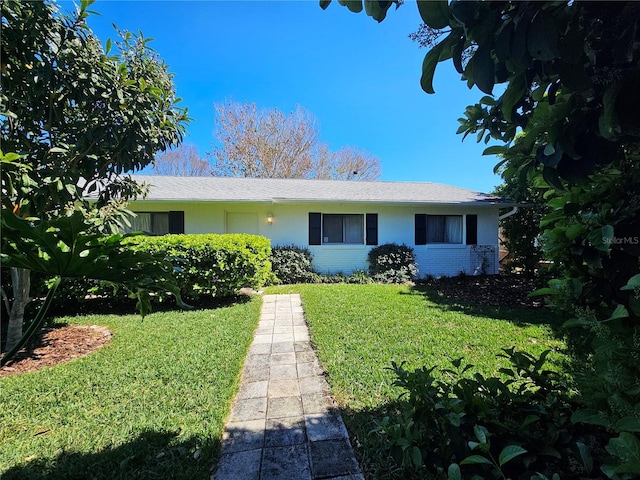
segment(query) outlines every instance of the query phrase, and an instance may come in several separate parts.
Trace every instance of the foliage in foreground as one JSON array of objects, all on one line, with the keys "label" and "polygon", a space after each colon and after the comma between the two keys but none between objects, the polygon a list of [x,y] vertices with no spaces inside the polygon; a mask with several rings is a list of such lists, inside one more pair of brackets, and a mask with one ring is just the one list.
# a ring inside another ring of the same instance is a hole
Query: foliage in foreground
[{"label": "foliage in foreground", "polygon": [[[87,257],[86,271],[91,270],[96,257],[113,255],[116,248],[101,248],[113,243],[116,237],[105,237],[102,246],[94,242],[89,256],[86,249],[74,250],[73,245],[87,239],[75,238],[78,231],[89,235],[112,232],[125,215],[124,202],[145,191],[125,173],[142,169],[152,162],[155,154],[181,141],[188,118],[186,110],[179,107],[172,76],[142,35],[119,32],[119,39],[102,45],[87,25],[92,0],[81,0],[73,13],[63,12],[54,1],[26,2],[7,0],[1,2],[2,20],[1,50],[0,129],[4,154],[0,151],[2,184],[0,197],[3,222],[27,227],[44,260],[52,249],[72,260],[76,267]],[[19,253],[13,260],[23,263],[19,268],[14,265],[12,292],[1,291],[9,313],[7,344],[9,351],[24,339],[23,328],[26,307],[32,299],[30,292],[31,270],[39,271],[39,262],[25,263]],[[144,283],[162,273],[163,267],[148,256],[145,262],[131,261],[118,280],[131,286],[133,277],[146,279],[133,288],[144,309],[148,296]],[[55,236],[56,223],[65,223],[75,213],[84,216],[84,223],[65,232],[65,239],[46,244],[44,235]],[[53,286],[58,284],[62,275],[54,272]],[[4,242],[2,253],[11,256]],[[56,291],[54,287],[47,295],[51,299]],[[41,310],[37,319],[43,319],[45,310]],[[71,270],[60,265],[60,270]]]},{"label": "foliage in foreground", "polygon": [[[521,185],[540,188],[549,211],[541,221],[545,258],[554,262],[556,278],[545,293],[554,294],[573,318],[566,326],[579,327],[591,351],[585,358],[594,369],[583,397],[594,412],[589,421],[605,424],[619,433],[618,441],[632,447],[629,452],[633,467],[625,460],[603,473],[614,479],[631,472],[640,475],[640,442],[638,420],[640,416],[640,194],[640,124],[636,110],[640,100],[640,3],[632,1],[608,2],[543,1],[537,2],[459,1],[418,1],[418,10],[424,25],[417,39],[430,48],[423,61],[421,83],[424,92],[433,93],[434,72],[438,63],[450,60],[470,88],[475,86],[486,95],[465,110],[458,133],[475,135],[479,142],[494,140],[504,144],[487,148],[484,153],[503,157],[496,168]],[[365,12],[380,22],[394,2],[364,2]],[[340,2],[355,12],[363,10],[363,1]],[[493,97],[494,86],[504,84],[501,96]],[[332,0],[320,0],[320,5],[325,9]],[[614,441],[607,449],[619,448]]]},{"label": "foliage in foreground", "polygon": [[372,432],[383,436],[392,456],[400,467],[421,477],[457,479],[464,478],[507,478],[520,480],[562,478],[600,478],[607,434],[572,423],[571,418],[578,405],[568,396],[568,389],[555,372],[544,369],[548,350],[538,357],[506,348],[500,356],[509,359],[510,367],[500,369],[501,376],[464,375],[474,367],[459,359],[452,361],[453,368],[445,369],[446,380],[437,379],[433,374],[435,367],[405,370],[402,365],[391,364],[396,377],[395,384],[403,388],[403,403],[397,416],[383,418]]},{"label": "foliage in foreground", "polygon": [[[150,236],[137,235],[128,236],[122,248],[134,256],[146,255],[161,260],[163,265],[173,267],[173,279],[177,286],[174,292],[189,300],[204,296],[222,298],[235,296],[242,287],[261,287],[271,278],[269,256],[270,248],[268,239],[259,236],[239,234],[182,234],[180,235]],[[68,302],[82,302],[86,295],[98,295],[104,297],[116,297],[113,285],[84,278],[65,282],[59,289],[57,303]],[[46,286],[41,276],[37,277],[40,282],[37,287],[46,293]]]},{"label": "foliage in foreground", "polygon": [[0,378],[0,439],[0,476],[5,480],[42,480],[79,478],[110,479],[138,479],[165,478],[189,480],[208,479],[219,450],[219,441],[233,397],[237,390],[240,372],[259,317],[260,301],[256,300],[211,310],[152,313],[142,321],[135,315],[120,316],[102,315],[58,319],[58,324],[106,325],[114,334],[108,345],[87,356],[36,372]]}]

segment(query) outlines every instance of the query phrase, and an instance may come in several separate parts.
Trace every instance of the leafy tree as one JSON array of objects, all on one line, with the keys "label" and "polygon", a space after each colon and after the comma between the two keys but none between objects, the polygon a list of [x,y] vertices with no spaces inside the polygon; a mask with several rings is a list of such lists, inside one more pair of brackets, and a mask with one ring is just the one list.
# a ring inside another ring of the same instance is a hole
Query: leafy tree
[{"label": "leafy tree", "polygon": [[537,187],[508,171],[499,169],[504,182],[496,188],[493,193],[497,195],[522,205],[516,213],[500,220],[499,224],[502,236],[501,242],[509,252],[504,260],[505,267],[510,270],[521,269],[526,276],[535,276],[539,267],[540,261],[544,258],[542,248],[542,228],[540,224],[543,217],[550,209],[546,204],[544,197],[544,189]]},{"label": "leafy tree", "polygon": [[[84,258],[93,248],[109,252],[115,265],[121,253],[112,244],[121,240],[117,236],[103,241],[111,245],[77,250],[73,248],[82,231],[90,239],[95,234],[109,231],[121,210],[122,202],[144,192],[126,173],[141,169],[152,162],[156,153],[180,142],[188,118],[185,110],[178,108],[172,77],[142,36],[121,32],[118,42],[107,41],[104,49],[85,23],[92,0],[83,0],[74,14],[60,12],[56,5],[45,2],[24,2],[10,0],[2,2],[2,44],[0,130],[4,152],[2,163],[10,167],[2,175],[2,264],[23,270],[14,275],[15,308],[10,308],[8,348],[15,344],[21,332],[25,305],[29,300],[29,269],[59,276],[79,276],[84,268],[79,262],[73,269],[68,265],[45,269],[35,260],[39,255],[21,257],[19,246],[24,238],[30,238],[44,259],[52,255],[51,247],[68,263],[75,257]],[[161,285],[169,277],[160,275],[155,279],[142,275],[140,286]],[[140,257],[137,268],[149,271],[155,259]],[[93,271],[96,279],[101,277],[98,269]],[[3,290],[6,305],[10,296]]]},{"label": "leafy tree", "polygon": [[[543,217],[545,255],[561,268],[561,274],[543,293],[553,293],[575,317],[569,324],[583,326],[592,339],[592,363],[595,375],[590,379],[592,414],[580,414],[573,420],[605,424],[622,433],[607,446],[607,451],[620,459],[617,465],[602,468],[610,478],[629,478],[640,473],[640,466],[623,459],[622,449],[638,452],[640,442],[637,438],[640,397],[640,117],[636,114],[640,101],[640,3],[631,1],[609,2],[553,1],[528,2],[456,1],[417,1],[419,13],[426,26],[416,34],[430,48],[422,63],[421,89],[434,94],[433,79],[437,63],[450,60],[470,88],[475,86],[487,96],[465,110],[458,133],[477,135],[478,141],[501,140],[506,145],[487,149],[486,154],[501,154],[503,159],[499,164],[507,176],[541,189],[550,212]],[[367,14],[381,22],[394,2],[364,1]],[[362,1],[340,2],[353,11],[362,11]],[[503,85],[497,98],[492,95],[497,84]],[[321,0],[320,5],[325,9],[331,1]],[[513,141],[520,132],[520,141]]]},{"label": "leafy tree", "polygon": [[380,163],[377,158],[353,148],[347,147],[332,153],[326,145],[320,142],[315,118],[307,111],[299,107],[288,115],[277,109],[259,110],[254,103],[240,103],[228,102],[215,105],[217,130],[216,135],[221,145],[213,150],[210,154],[213,158],[213,174],[219,176],[274,178],[307,178],[349,180],[376,180],[381,174]]},{"label": "leafy tree", "polygon": [[211,174],[211,165],[209,161],[200,157],[197,147],[193,144],[183,143],[177,147],[160,153],[155,158],[152,169],[155,174],[161,175],[184,176],[206,176]]}]

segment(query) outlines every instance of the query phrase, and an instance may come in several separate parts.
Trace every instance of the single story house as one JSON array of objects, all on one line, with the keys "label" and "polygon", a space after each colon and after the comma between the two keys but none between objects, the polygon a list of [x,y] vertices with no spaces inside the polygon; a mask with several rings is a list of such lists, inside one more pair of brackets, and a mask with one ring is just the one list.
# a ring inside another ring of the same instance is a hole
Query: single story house
[{"label": "single story house", "polygon": [[272,245],[294,245],[307,248],[312,252],[314,269],[323,273],[350,272],[367,269],[367,253],[374,246],[387,243],[405,244],[414,248],[420,275],[452,276],[459,274],[498,273],[498,227],[499,209],[509,205],[497,197],[447,185],[421,182],[378,182],[292,179],[270,179],[135,175],[134,180],[149,185],[149,195],[144,199],[131,202],[130,209],[138,214],[132,228],[156,234],[177,233],[245,233],[262,235],[270,239]]}]

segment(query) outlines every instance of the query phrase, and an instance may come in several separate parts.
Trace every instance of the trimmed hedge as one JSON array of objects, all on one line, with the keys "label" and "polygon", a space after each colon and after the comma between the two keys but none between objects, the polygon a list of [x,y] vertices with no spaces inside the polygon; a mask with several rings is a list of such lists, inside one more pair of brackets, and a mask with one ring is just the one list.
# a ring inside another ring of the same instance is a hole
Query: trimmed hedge
[{"label": "trimmed hedge", "polygon": [[271,272],[270,253],[270,240],[265,237],[245,234],[176,234],[159,236],[136,236],[128,240],[134,249],[143,249],[149,252],[157,252],[175,258],[179,269],[176,276],[184,298],[194,298],[204,295],[220,297],[234,296],[243,287],[260,287],[270,279]]},{"label": "trimmed hedge", "polygon": [[[125,240],[134,248],[156,253],[161,257],[174,257],[171,262],[179,269],[176,276],[183,298],[188,299],[202,296],[227,297],[237,294],[239,289],[245,287],[259,287],[272,281],[270,257],[270,241],[265,237],[241,234],[181,234],[158,236],[135,236]],[[88,294],[108,298],[114,296],[114,286],[106,283],[83,278],[76,279],[64,279],[57,291],[54,302],[59,305],[83,301]],[[37,298],[45,295],[47,290],[47,278],[41,274],[32,272],[32,297]],[[10,288],[10,281],[3,268],[3,288]],[[121,297],[126,294],[121,290],[115,296]]]},{"label": "trimmed hedge", "polygon": [[418,269],[415,260],[414,249],[404,244],[400,245],[393,243],[388,243],[373,248],[368,252],[369,273],[376,282],[387,283],[402,283],[415,280],[418,274]]}]

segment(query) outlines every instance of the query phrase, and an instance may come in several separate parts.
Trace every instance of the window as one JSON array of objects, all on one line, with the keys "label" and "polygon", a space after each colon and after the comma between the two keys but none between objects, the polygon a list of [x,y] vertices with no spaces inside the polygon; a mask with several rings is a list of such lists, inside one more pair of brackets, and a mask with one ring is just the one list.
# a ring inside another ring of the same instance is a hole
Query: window
[{"label": "window", "polygon": [[357,244],[378,245],[378,214],[331,214],[309,213],[309,245],[334,244]]},{"label": "window", "polygon": [[170,233],[184,233],[184,212],[180,211],[172,211],[168,212],[136,212],[136,217],[130,219],[131,227],[124,230],[127,232],[141,231],[155,235],[162,235]]},{"label": "window", "polygon": [[322,237],[324,244],[364,244],[363,215],[359,214],[323,214]]},{"label": "window", "polygon": [[415,214],[415,245],[434,244],[462,244],[463,240],[463,215],[435,215]]},{"label": "window", "polygon": [[427,243],[451,243],[458,244],[462,243],[462,215],[427,215]]}]

